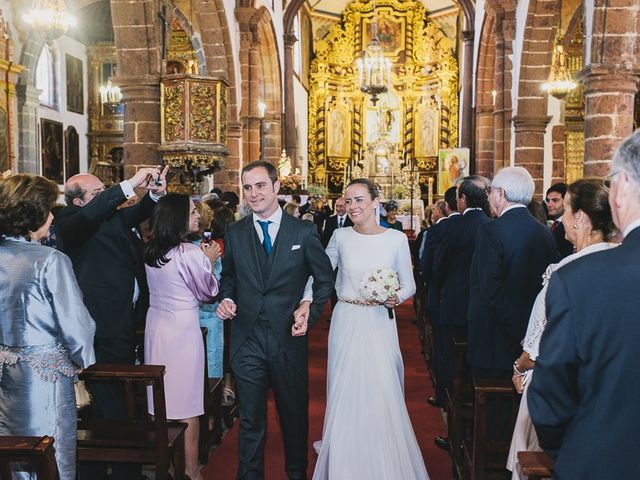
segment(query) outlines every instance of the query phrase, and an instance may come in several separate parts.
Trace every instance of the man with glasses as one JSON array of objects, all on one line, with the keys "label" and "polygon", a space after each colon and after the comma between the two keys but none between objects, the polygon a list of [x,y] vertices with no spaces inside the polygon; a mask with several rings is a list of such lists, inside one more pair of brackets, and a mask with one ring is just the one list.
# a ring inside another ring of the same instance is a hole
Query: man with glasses
[{"label": "man with glasses", "polygon": [[566,257],[574,252],[574,245],[565,238],[565,229],[562,220],[564,212],[564,198],[567,191],[567,184],[561,182],[553,185],[547,190],[545,200],[549,216],[553,221],[551,224],[551,230],[559,252],[562,258]]},{"label": "man with glasses", "polygon": [[[95,349],[97,363],[133,364],[135,360],[135,329],[143,326],[148,304],[148,295],[143,259],[143,242],[136,227],[150,216],[159,197],[166,193],[165,176],[168,168],[140,168],[133,177],[107,189],[99,178],[90,174],[79,174],[70,178],[65,185],[66,206],[57,214],[55,225],[59,249],[70,257],[82,293],[84,302],[96,324]],[[127,411],[123,389],[118,385],[102,383],[88,385],[93,397],[90,414],[95,418],[108,419],[126,418]],[[133,480],[141,478],[141,465],[122,463],[112,465],[112,479]],[[82,464],[79,471],[81,479],[100,479],[106,474],[107,467],[105,463]],[[144,188],[151,190],[133,206],[128,208],[118,208],[135,195],[134,188]]]},{"label": "man with glasses", "polygon": [[620,246],[585,256],[557,270],[551,277],[546,299],[547,325],[541,340],[540,349],[528,394],[528,407],[542,447],[556,459],[554,477],[571,479],[634,478],[638,469],[636,453],[640,444],[638,433],[640,386],[638,346],[640,339],[640,185],[640,130],[624,140],[613,155],[609,200],[614,222],[625,238]]}]

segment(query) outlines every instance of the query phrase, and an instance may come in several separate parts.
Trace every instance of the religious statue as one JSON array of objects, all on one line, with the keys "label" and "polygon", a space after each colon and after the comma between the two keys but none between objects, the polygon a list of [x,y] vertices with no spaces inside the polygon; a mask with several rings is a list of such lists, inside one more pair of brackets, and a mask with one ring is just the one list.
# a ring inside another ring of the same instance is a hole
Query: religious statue
[{"label": "religious statue", "polygon": [[341,108],[333,108],[329,115],[329,127],[328,150],[328,156],[347,157],[349,156],[349,140],[348,136],[349,132],[349,127],[347,119],[347,115]]},{"label": "religious statue", "polygon": [[416,156],[421,157],[437,156],[437,138],[438,126],[437,117],[438,113],[433,102],[429,101],[420,105],[416,119],[415,128],[416,134]]},{"label": "religious statue", "polygon": [[280,178],[285,177],[290,175],[292,171],[291,160],[289,156],[287,156],[285,148],[284,150],[283,148],[278,163],[278,167]]}]

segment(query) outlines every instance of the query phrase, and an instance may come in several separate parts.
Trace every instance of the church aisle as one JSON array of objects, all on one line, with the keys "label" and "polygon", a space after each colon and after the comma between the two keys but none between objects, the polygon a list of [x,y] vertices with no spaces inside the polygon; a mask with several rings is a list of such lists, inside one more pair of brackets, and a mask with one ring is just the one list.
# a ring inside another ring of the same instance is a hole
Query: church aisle
[{"label": "church aisle", "polygon": [[[420,351],[416,327],[411,323],[414,313],[412,305],[409,301],[397,308],[399,338],[405,365],[405,396],[412,422],[431,480],[451,480],[452,470],[450,458],[445,452],[437,448],[433,441],[434,437],[445,433],[440,411],[427,404],[426,398],[434,393],[425,363]],[[329,309],[312,329],[309,345],[309,389],[310,397],[309,414],[310,418],[309,433],[309,478],[311,478],[316,459],[311,443],[321,437],[326,397],[326,375],[328,324]],[[234,425],[218,448],[211,454],[208,465],[204,467],[202,473],[206,480],[231,480],[235,478],[237,455],[238,427]],[[278,425],[273,398],[269,398],[268,429],[265,453],[265,479],[270,480],[285,480],[282,440]],[[335,479],[339,480],[359,480],[357,479]]]}]

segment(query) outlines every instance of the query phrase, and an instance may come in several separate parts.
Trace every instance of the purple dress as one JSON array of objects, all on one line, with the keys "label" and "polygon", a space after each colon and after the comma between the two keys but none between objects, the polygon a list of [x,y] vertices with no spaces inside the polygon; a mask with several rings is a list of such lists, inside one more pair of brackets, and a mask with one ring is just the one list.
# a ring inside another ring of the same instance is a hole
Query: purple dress
[{"label": "purple dress", "polygon": [[[218,292],[218,284],[213,274],[211,263],[198,246],[188,243],[183,243],[168,252],[167,257],[171,260],[160,268],[145,266],[150,294],[150,306],[146,318],[145,341],[145,364],[166,365],[166,371],[164,379],[167,415],[167,419],[184,419],[202,415],[204,411],[203,401],[204,389],[204,364],[205,358],[203,342],[199,324],[199,302],[212,303]],[[148,394],[148,405],[149,413],[153,414],[153,400]]]}]

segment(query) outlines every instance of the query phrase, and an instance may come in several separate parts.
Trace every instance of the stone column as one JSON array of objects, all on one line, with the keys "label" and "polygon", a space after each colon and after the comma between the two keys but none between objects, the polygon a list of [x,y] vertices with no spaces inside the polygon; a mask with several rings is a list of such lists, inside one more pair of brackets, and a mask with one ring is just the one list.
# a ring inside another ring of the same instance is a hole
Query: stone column
[{"label": "stone column", "polygon": [[159,165],[160,159],[157,149],[161,142],[160,121],[161,116],[160,103],[160,77],[151,75],[123,76],[117,78],[117,83],[120,87],[123,95],[124,111],[124,152],[125,178],[131,177],[140,166]]},{"label": "stone column", "polygon": [[580,76],[585,86],[585,115],[584,119],[585,137],[584,176],[605,176],[609,172],[612,154],[622,139],[633,133],[634,98],[638,88],[640,77],[638,72],[610,65],[592,65],[588,66],[581,72]]},{"label": "stone column", "polygon": [[460,132],[459,143],[461,148],[468,148],[473,150],[473,109],[472,105],[473,101],[473,54],[474,30],[465,30],[463,33],[463,55],[464,61],[462,75],[462,94],[463,102],[461,110],[460,123]]},{"label": "stone column", "polygon": [[293,78],[293,48],[297,38],[292,34],[284,34],[284,93],[285,111],[284,118],[285,122],[284,139],[284,143],[287,154],[294,162],[294,167],[302,167],[298,164],[295,108],[295,102]]},{"label": "stone column", "polygon": [[533,177],[535,184],[535,192],[542,193],[544,170],[544,137],[547,125],[552,117],[548,116],[526,115],[518,115],[513,118],[515,130],[516,147],[514,165],[526,168]]},{"label": "stone column", "polygon": [[16,86],[16,91],[18,110],[17,123],[18,141],[18,150],[19,152],[17,170],[21,173],[31,173],[35,174],[39,173],[40,158],[39,157],[37,135],[36,113],[39,105],[39,91],[35,86],[20,84]]}]

